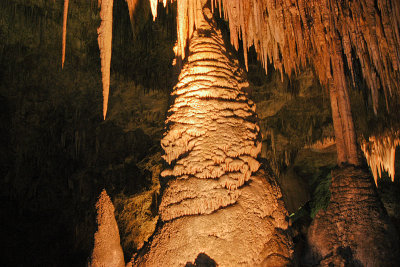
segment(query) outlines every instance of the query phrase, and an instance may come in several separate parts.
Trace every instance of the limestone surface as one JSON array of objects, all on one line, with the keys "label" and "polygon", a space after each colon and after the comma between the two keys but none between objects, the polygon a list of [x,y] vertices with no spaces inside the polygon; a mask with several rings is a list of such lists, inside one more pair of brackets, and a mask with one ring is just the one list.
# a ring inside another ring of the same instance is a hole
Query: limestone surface
[{"label": "limestone surface", "polygon": [[170,166],[161,173],[171,179],[167,185],[159,208],[162,224],[155,234],[144,255],[137,255],[130,263],[135,266],[190,266],[205,259],[219,266],[288,266],[292,257],[292,241],[288,232],[287,213],[284,206],[280,189],[274,179],[259,169],[260,165],[256,158],[261,149],[260,135],[254,103],[249,99],[242,88],[248,86],[242,70],[226,49],[221,33],[217,30],[212,17],[211,11],[205,8],[203,17],[198,23],[189,44],[189,54],[173,92],[174,101],[166,121],[167,130],[161,142],[165,153],[164,158]]}]

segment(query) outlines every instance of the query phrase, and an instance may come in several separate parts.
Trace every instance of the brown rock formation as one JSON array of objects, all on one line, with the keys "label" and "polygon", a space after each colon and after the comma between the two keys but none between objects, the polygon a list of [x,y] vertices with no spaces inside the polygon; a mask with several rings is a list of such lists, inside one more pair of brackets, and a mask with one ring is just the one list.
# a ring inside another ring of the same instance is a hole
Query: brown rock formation
[{"label": "brown rock formation", "polygon": [[288,223],[280,189],[273,178],[260,171],[255,174],[259,167],[256,157],[260,151],[259,128],[256,122],[255,105],[240,88],[247,86],[237,62],[232,60],[225,47],[221,34],[213,23],[211,10],[203,9],[207,19],[203,17],[196,24],[197,28],[189,42],[189,54],[173,92],[176,98],[166,122],[168,129],[162,141],[162,146],[166,153],[164,157],[171,167],[163,172],[163,176],[173,176],[164,193],[160,209],[160,214],[164,224],[156,233],[146,254],[133,260],[133,265],[146,266],[183,266],[187,263],[198,262],[197,258],[204,254],[219,266],[234,266],[238,265],[253,266],[286,266],[291,261],[292,243],[287,233]]},{"label": "brown rock formation", "polygon": [[317,215],[309,229],[308,238],[312,263],[324,266],[358,266],[398,266],[399,250],[396,230],[392,224],[378,196],[375,186],[369,173],[359,168],[348,166],[348,167],[337,169],[332,172],[331,197],[330,202],[326,210],[321,210]]},{"label": "brown rock formation", "polygon": [[98,229],[94,237],[94,247],[90,264],[91,267],[125,267],[123,251],[120,242],[120,238],[117,224],[114,215],[114,207],[110,199],[105,190],[103,189],[96,204],[97,214],[97,221]]}]

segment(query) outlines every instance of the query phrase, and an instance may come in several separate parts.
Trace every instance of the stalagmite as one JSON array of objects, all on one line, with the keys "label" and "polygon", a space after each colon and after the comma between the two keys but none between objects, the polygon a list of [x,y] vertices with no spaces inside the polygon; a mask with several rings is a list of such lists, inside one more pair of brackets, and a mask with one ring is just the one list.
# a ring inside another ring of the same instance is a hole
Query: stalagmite
[{"label": "stalagmite", "polygon": [[63,19],[63,24],[62,41],[62,69],[64,66],[65,59],[66,43],[67,23],[68,10],[69,0],[64,0],[64,4]]},{"label": "stalagmite", "polygon": [[99,6],[101,7],[100,16],[101,20],[101,24],[97,31],[98,35],[98,43],[100,51],[101,65],[102,80],[103,88],[103,116],[105,120],[107,112],[108,100],[109,96],[110,78],[111,52],[112,54],[112,34],[113,12],[113,0],[99,0]]},{"label": "stalagmite", "polygon": [[[171,165],[161,174],[172,178],[165,189],[159,210],[163,225],[154,236],[146,255],[134,258],[132,262],[133,266],[183,266],[188,262],[194,262],[200,253],[204,253],[220,266],[234,266],[238,265],[251,266],[288,266],[292,253],[292,242],[287,232],[288,224],[280,190],[274,179],[259,169],[260,165],[256,158],[261,149],[260,135],[254,103],[248,99],[242,87],[249,86],[238,64],[227,51],[220,31],[216,30],[211,11],[205,7],[194,22],[196,29],[191,36],[189,43],[189,54],[180,75],[179,80],[172,93],[175,99],[166,122],[168,129],[160,143],[165,151],[164,159]],[[196,4],[205,4],[200,1]]]},{"label": "stalagmite", "polygon": [[103,189],[96,204],[98,229],[94,237],[94,247],[90,264],[91,267],[125,267],[123,251],[120,243],[120,239],[118,227],[114,215],[114,207],[105,189]]},{"label": "stalagmite", "polygon": [[[172,94],[176,96],[175,102],[185,107],[173,108],[174,113],[166,119],[171,129],[162,139],[162,146],[167,154],[163,157],[170,163],[175,162],[174,168],[165,170],[163,174],[178,177],[177,186],[181,185],[180,191],[186,195],[182,199],[190,199],[190,205],[176,197],[176,193],[170,194],[169,190],[177,191],[173,185],[165,192],[160,208],[160,212],[163,220],[170,220],[184,215],[208,213],[235,202],[240,195],[222,188],[234,188],[228,181],[233,181],[235,188],[242,186],[258,168],[259,164],[254,158],[260,152],[261,146],[257,139],[258,135],[257,126],[254,122],[256,115],[252,108],[254,104],[247,100],[243,92],[239,90],[239,85],[242,81],[241,71],[235,63],[230,61],[224,54],[223,40],[217,35],[213,33],[212,38],[198,34],[191,41],[189,49],[192,53],[180,76],[179,81]],[[207,198],[196,198],[197,191],[190,191],[193,183],[181,181],[180,176],[189,176],[183,180],[200,180],[196,188],[203,190],[209,194]],[[228,177],[223,187],[217,180],[224,175]],[[197,22],[201,29],[210,31],[210,26],[204,22],[202,26]],[[243,174],[230,176],[230,172]],[[218,160],[213,156],[218,151]],[[202,179],[213,179],[208,183]],[[215,103],[209,104],[210,97]],[[172,208],[177,204],[182,208]]]},{"label": "stalagmite", "polygon": [[368,141],[364,140],[361,146],[362,151],[363,151],[366,158],[367,162],[371,169],[374,177],[375,183],[377,186],[377,179],[382,176],[382,171],[386,171],[393,181],[395,176],[395,155],[396,147],[400,145],[399,132],[387,132],[386,134],[375,136],[370,136]]},{"label": "stalagmite", "polygon": [[309,228],[307,236],[309,249],[309,261],[305,266],[398,266],[399,248],[397,231],[380,200],[378,193],[368,171],[349,165],[342,168],[337,168],[332,171],[332,181],[330,187],[330,201],[326,209],[320,209]]}]

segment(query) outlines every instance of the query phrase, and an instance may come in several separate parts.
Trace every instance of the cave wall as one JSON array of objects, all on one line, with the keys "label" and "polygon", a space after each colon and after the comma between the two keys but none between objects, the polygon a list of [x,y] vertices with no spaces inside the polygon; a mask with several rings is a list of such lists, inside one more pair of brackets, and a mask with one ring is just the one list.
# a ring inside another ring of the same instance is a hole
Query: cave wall
[{"label": "cave wall", "polygon": [[[122,243],[131,248],[139,247],[149,236],[148,229],[153,229],[157,217],[155,205],[159,188],[157,172],[161,163],[159,140],[162,135],[163,122],[168,104],[168,91],[175,77],[171,64],[173,54],[172,47],[174,40],[173,14],[162,13],[159,22],[153,23],[145,0],[141,5],[143,22],[137,25],[133,36],[125,1],[116,1],[114,12],[118,13],[114,26],[114,48],[112,68],[110,106],[108,119],[103,122],[101,114],[101,87],[100,64],[96,30],[99,24],[99,15],[96,1],[70,1],[65,69],[61,70],[62,1],[10,1],[0,2],[0,98],[2,111],[0,120],[1,136],[1,164],[0,195],[2,203],[0,211],[2,220],[1,238],[8,254],[0,260],[2,266],[32,265],[37,266],[84,266],[92,248],[95,228],[95,202],[102,189],[106,188],[115,203],[121,229],[129,233],[136,232],[134,237],[121,236]],[[143,220],[150,225],[141,232],[136,229]],[[138,222],[127,224],[126,215],[137,217]],[[138,211],[133,208],[138,204],[144,208]]]}]

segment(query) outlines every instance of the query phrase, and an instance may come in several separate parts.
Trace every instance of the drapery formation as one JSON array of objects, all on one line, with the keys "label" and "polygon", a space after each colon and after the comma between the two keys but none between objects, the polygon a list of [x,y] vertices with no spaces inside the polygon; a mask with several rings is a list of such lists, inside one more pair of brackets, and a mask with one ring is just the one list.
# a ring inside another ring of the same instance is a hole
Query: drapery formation
[{"label": "drapery formation", "polygon": [[[247,50],[253,45],[266,71],[268,61],[272,62],[275,68],[291,76],[307,64],[313,65],[317,75],[322,84],[329,88],[338,154],[338,163],[359,164],[353,120],[352,120],[346,73],[348,69],[354,86],[358,70],[353,63],[358,59],[362,74],[370,90],[375,114],[378,107],[378,90],[382,87],[386,101],[386,106],[389,107],[390,96],[399,95],[400,65],[400,5],[399,1],[373,0],[352,1],[318,0],[307,1],[303,0],[211,0],[212,11],[216,6],[229,22],[231,42],[235,48],[239,49],[239,37],[242,40],[245,60],[247,67]],[[198,12],[202,0],[176,0],[178,8],[177,27],[177,45],[175,53],[179,57],[185,58],[185,51],[187,43],[198,23]],[[155,18],[158,0],[150,0]]]},{"label": "drapery formation", "polygon": [[[309,63],[313,65],[321,83],[327,86],[330,80],[342,80],[345,76],[344,69],[335,67],[336,62],[347,67],[354,85],[356,69],[353,63],[355,58],[359,60],[363,76],[371,92],[375,113],[378,106],[378,89],[382,86],[387,102],[393,94],[399,94],[400,66],[400,5],[399,1],[373,0],[349,1],[323,0],[211,0],[213,9],[219,6],[219,12],[223,11],[223,15],[229,22],[231,41],[235,48],[239,47],[239,37],[243,43],[245,60],[247,65],[247,50],[253,45],[266,70],[268,61],[272,62],[275,68],[290,75]],[[192,34],[196,19],[192,14],[196,14],[199,0],[176,0],[178,5],[178,49],[177,56],[185,56],[186,41]],[[159,0],[150,0],[153,7]]]},{"label": "drapery formation", "polygon": [[221,34],[213,23],[211,11],[205,8],[206,20],[200,8],[201,19],[189,42],[189,54],[172,94],[175,98],[166,122],[167,131],[162,140],[162,146],[165,151],[165,159],[171,166],[161,174],[171,178],[164,192],[159,211],[163,224],[153,237],[152,242],[146,255],[133,260],[133,266],[183,266],[188,262],[194,262],[199,254],[204,253],[220,266],[234,266],[240,264],[250,266],[286,266],[290,261],[292,250],[291,240],[287,233],[288,224],[280,190],[275,181],[262,171],[255,172],[260,168],[256,158],[261,148],[254,104],[241,89],[249,84],[243,79],[243,73],[238,64],[226,50]]},{"label": "drapery formation", "polygon": [[395,155],[396,147],[400,145],[400,133],[395,131],[388,131],[381,135],[374,136],[370,136],[368,141],[364,140],[361,145],[362,150],[372,171],[376,185],[377,185],[377,179],[382,176],[382,171],[387,171],[393,182],[395,175]]}]

